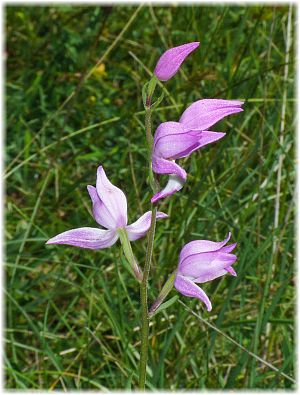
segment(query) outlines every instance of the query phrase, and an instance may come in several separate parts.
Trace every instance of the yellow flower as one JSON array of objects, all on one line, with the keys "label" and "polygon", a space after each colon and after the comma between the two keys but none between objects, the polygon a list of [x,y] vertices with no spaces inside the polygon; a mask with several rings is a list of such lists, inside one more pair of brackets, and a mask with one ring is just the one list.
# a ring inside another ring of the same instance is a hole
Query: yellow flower
[{"label": "yellow flower", "polygon": [[95,66],[92,73],[97,77],[101,77],[106,75],[105,69],[105,65],[106,64],[102,63],[96,67]]}]

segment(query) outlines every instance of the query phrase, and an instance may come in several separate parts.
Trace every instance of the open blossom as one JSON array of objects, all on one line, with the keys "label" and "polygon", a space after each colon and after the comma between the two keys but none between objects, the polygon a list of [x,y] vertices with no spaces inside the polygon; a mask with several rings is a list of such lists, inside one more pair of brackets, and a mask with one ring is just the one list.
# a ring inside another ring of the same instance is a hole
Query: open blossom
[{"label": "open blossom", "polygon": [[230,232],[228,236],[224,241],[218,242],[214,242],[207,240],[199,240],[193,241],[185,245],[181,251],[179,261],[179,265],[174,284],[175,288],[182,294],[189,297],[194,297],[199,299],[204,302],[208,311],[211,311],[212,307],[210,300],[206,294],[196,283],[205,283],[228,273],[234,276],[237,275],[231,265],[236,262],[237,257],[230,252],[236,247],[236,243],[225,246],[231,236]]},{"label": "open blossom", "polygon": [[[93,204],[93,215],[96,222],[106,229],[102,229],[89,227],[84,227],[66,231],[48,240],[46,244],[65,244],[83,248],[94,249],[100,249],[112,246],[119,239],[118,229],[125,229],[127,233],[129,240],[134,241],[146,235],[151,223],[151,212],[149,211],[144,214],[136,221],[130,225],[127,225],[127,200],[125,195],[122,190],[113,185],[107,178],[102,166],[98,166],[97,173],[96,187],[90,185],[86,186]],[[157,218],[165,218],[168,216],[161,212],[157,212]]]},{"label": "open blossom", "polygon": [[225,133],[216,132],[208,130],[211,126],[228,115],[234,114],[243,111],[241,107],[243,102],[232,100],[210,99],[204,99],[195,102],[186,109],[178,122],[165,122],[159,125],[154,135],[154,142],[152,156],[152,168],[155,173],[162,174],[170,174],[169,180],[165,188],[152,197],[151,202],[153,203],[178,191],[182,188],[186,180],[187,175],[184,169],[174,162],[177,159],[187,157],[193,153],[194,151],[218,140],[225,136]]},{"label": "open blossom", "polygon": [[163,53],[163,54],[159,59],[155,68],[154,73],[157,78],[161,81],[166,81],[173,77],[177,72],[184,61],[189,55],[192,52],[200,45],[200,42],[192,42],[177,46],[172,48]]}]

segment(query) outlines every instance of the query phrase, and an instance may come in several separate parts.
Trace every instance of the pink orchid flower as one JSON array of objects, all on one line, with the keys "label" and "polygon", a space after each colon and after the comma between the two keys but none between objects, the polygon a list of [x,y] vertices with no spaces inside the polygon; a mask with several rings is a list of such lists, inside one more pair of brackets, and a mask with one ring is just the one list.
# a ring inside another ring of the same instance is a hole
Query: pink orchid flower
[{"label": "pink orchid flower", "polygon": [[[97,173],[96,188],[90,185],[86,186],[93,204],[93,215],[95,220],[98,224],[107,229],[103,229],[88,227],[84,227],[66,231],[48,240],[46,244],[65,244],[78,247],[90,249],[102,249],[112,246],[119,239],[118,229],[122,228],[126,230],[129,240],[134,241],[146,235],[151,223],[151,211],[146,212],[136,221],[130,225],[127,225],[127,200],[125,195],[122,190],[113,185],[107,178],[102,166],[98,166]],[[161,212],[157,212],[157,219],[165,218],[168,216]]]},{"label": "pink orchid flower", "polygon": [[177,46],[172,48],[163,53],[163,54],[159,59],[156,66],[154,71],[154,75],[161,81],[166,81],[173,77],[177,72],[184,61],[189,55],[192,52],[200,46],[200,42],[192,42]]},{"label": "pink orchid flower", "polygon": [[229,273],[234,276],[237,275],[231,265],[236,262],[237,257],[230,252],[236,247],[236,243],[225,246],[231,237],[231,233],[229,233],[225,240],[220,242],[214,242],[207,240],[199,240],[193,241],[185,245],[181,251],[179,259],[179,264],[174,284],[175,288],[182,294],[189,297],[194,297],[199,299],[204,302],[208,311],[211,311],[212,307],[210,300],[206,294],[196,283],[204,283]]},{"label": "pink orchid flower", "polygon": [[215,132],[207,129],[226,116],[244,111],[241,107],[243,102],[235,100],[207,99],[203,99],[195,102],[186,109],[178,122],[165,122],[159,125],[154,135],[154,142],[152,156],[152,168],[155,173],[162,174],[170,174],[169,180],[165,188],[152,197],[151,202],[154,203],[161,199],[173,194],[181,189],[186,181],[187,175],[185,170],[175,163],[176,159],[187,157],[197,150],[224,137],[226,133]]}]

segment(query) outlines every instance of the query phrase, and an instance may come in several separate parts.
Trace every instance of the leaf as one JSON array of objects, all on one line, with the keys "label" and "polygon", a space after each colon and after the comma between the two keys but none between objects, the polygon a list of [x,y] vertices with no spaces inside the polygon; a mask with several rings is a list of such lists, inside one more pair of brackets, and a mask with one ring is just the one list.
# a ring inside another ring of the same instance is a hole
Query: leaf
[{"label": "leaf", "polygon": [[159,106],[159,105],[162,101],[164,98],[164,92],[162,92],[162,93],[156,101],[151,105],[151,109],[153,109]]},{"label": "leaf", "polygon": [[161,304],[154,314],[153,313],[152,317],[156,315],[157,313],[161,312],[161,311],[166,309],[176,302],[179,297],[180,296],[176,295],[167,301]]}]

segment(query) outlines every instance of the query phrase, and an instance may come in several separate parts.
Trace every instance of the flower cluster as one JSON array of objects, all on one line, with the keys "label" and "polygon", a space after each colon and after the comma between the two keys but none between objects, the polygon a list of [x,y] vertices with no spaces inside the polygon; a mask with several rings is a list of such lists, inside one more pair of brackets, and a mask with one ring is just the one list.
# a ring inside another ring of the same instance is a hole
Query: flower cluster
[{"label": "flower cluster", "polygon": [[[152,164],[152,171],[157,174],[169,175],[169,179],[165,187],[154,195],[150,201],[154,204],[181,189],[186,181],[187,175],[186,171],[175,162],[179,159],[189,157],[193,152],[224,137],[225,133],[208,130],[225,117],[241,112],[243,102],[235,100],[209,99],[202,99],[195,102],[185,109],[178,122],[174,121],[163,122],[157,128],[154,135],[151,160]],[[132,224],[128,225],[127,216],[127,199],[123,192],[109,181],[102,166],[98,166],[96,186],[87,186],[93,208],[93,216],[96,222],[105,229],[86,227],[79,228],[66,231],[48,240],[46,244],[65,244],[78,247],[92,249],[100,249],[110,247],[120,238],[126,256],[137,279],[141,281],[142,275],[131,249],[130,242],[145,236],[151,225],[151,211],[147,212]],[[237,276],[232,266],[236,261],[237,257],[231,253],[237,243],[226,245],[231,236],[230,232],[225,241],[217,242],[206,240],[195,240],[185,245],[181,251],[177,271],[173,273],[163,288],[152,311],[158,307],[173,286],[183,295],[197,298],[204,302],[208,311],[212,308],[209,298],[196,283],[205,283],[228,273]],[[199,47],[200,42],[191,42],[167,50],[159,59],[155,68],[151,86],[151,97],[154,91],[157,80],[167,81],[175,75],[186,58]],[[156,212],[156,219],[162,219],[168,216],[162,212]]]},{"label": "flower cluster", "polygon": [[165,122],[159,125],[154,136],[154,145],[152,157],[152,167],[154,172],[160,174],[170,174],[169,181],[164,189],[153,196],[150,202],[154,203],[180,190],[183,186],[187,177],[186,171],[174,162],[177,159],[188,157],[195,151],[224,137],[225,133],[210,131],[208,129],[217,122],[226,116],[243,111],[241,107],[243,102],[232,100],[208,99],[204,99],[195,102],[188,107],[183,113],[178,122]]}]

